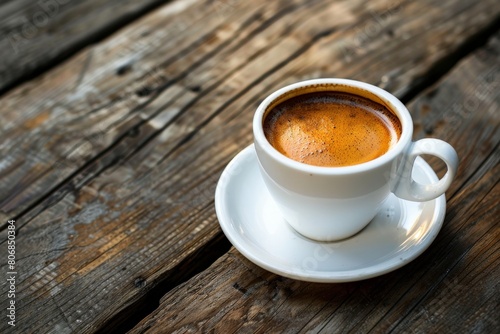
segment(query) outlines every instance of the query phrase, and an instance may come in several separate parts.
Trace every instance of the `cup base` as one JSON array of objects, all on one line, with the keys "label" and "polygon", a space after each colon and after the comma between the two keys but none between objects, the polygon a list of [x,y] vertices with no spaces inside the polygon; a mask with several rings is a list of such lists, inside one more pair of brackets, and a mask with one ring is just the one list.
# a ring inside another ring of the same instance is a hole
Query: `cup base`
[{"label": "cup base", "polygon": [[336,242],[343,241],[354,237],[360,233],[365,229],[368,227],[372,220],[354,232],[347,235],[343,235],[327,237],[319,237],[312,235],[308,235],[307,232],[302,232],[298,230],[291,224],[285,219],[283,217],[283,221],[292,228],[295,232],[308,239],[315,242],[325,242],[323,243]]}]

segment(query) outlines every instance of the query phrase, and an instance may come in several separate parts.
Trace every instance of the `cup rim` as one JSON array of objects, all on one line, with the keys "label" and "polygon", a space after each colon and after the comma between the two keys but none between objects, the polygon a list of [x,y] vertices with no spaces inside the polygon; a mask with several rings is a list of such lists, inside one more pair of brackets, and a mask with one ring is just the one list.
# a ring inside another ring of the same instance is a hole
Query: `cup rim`
[{"label": "cup rim", "polygon": [[[290,168],[312,174],[329,175],[342,175],[363,172],[374,169],[388,163],[398,156],[405,148],[412,138],[413,126],[412,120],[409,112],[402,102],[393,95],[386,91],[376,86],[366,83],[350,79],[336,78],[321,78],[302,81],[282,87],[271,94],[261,102],[254,114],[253,123],[254,142],[271,157],[278,162]],[[397,143],[381,156],[366,162],[349,166],[319,166],[311,165],[294,160],[284,155],[273,147],[268,141],[264,134],[263,125],[263,118],[268,107],[271,103],[288,92],[298,89],[317,85],[330,85],[365,92],[369,95],[374,95],[396,114],[400,121],[402,126],[401,135]]]}]

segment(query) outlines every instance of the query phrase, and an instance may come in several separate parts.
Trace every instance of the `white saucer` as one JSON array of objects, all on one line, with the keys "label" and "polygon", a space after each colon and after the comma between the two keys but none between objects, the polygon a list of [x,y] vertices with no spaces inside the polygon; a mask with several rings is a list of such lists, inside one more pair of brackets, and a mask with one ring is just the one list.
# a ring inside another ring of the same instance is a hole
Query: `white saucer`
[{"label": "white saucer", "polygon": [[[381,211],[366,228],[353,237],[337,242],[317,242],[304,237],[291,228],[280,216],[261,178],[254,146],[250,145],[238,154],[228,165],[222,174],[215,193],[215,206],[218,218],[223,231],[234,247],[252,262],[274,273],[299,280],[317,282],[343,282],[360,280],[380,275],[401,267],[417,257],[432,243],[441,228],[445,214],[446,201],[444,195],[432,201],[419,203],[402,200],[392,195],[386,200]],[[437,175],[423,159],[417,158],[412,177],[421,183],[437,182]]]}]

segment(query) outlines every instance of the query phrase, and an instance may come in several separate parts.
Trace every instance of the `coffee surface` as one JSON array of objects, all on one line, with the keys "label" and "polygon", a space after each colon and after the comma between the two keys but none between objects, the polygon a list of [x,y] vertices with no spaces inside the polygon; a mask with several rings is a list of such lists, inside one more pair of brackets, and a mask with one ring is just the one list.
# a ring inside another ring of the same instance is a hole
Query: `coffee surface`
[{"label": "coffee surface", "polygon": [[397,141],[401,134],[401,124],[398,118],[384,106],[363,97],[341,92],[328,91],[304,94],[289,99],[279,104],[269,111],[264,120],[263,126],[265,135],[270,144],[280,152],[286,156],[297,161],[311,165],[337,167],[355,165],[372,160],[386,153]]}]

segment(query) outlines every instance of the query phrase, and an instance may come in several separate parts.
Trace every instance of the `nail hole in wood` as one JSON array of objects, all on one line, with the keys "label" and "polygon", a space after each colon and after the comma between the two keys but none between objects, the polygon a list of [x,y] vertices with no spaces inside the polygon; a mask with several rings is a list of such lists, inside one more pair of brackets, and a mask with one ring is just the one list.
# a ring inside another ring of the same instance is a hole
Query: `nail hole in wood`
[{"label": "nail hole in wood", "polygon": [[136,91],[136,95],[140,97],[142,97],[150,95],[153,91],[153,89],[151,87],[147,86],[143,86],[143,87]]},{"label": "nail hole in wood", "polygon": [[142,277],[137,277],[134,281],[134,286],[137,288],[144,288],[142,287],[146,286],[146,279]]},{"label": "nail hole in wood", "polygon": [[126,64],[121,66],[117,69],[116,73],[118,76],[122,76],[126,74],[131,71],[132,67],[132,65],[130,64]]},{"label": "nail hole in wood", "polygon": [[132,129],[128,131],[128,136],[131,137],[136,137],[138,136],[140,131],[139,130],[138,128],[132,128]]},{"label": "nail hole in wood", "polygon": [[195,86],[193,86],[189,88],[192,92],[197,93],[201,91],[201,86],[197,85]]},{"label": "nail hole in wood", "polygon": [[233,288],[234,288],[244,294],[248,293],[247,292],[247,289],[246,289],[242,287],[237,283],[237,282],[233,284]]}]

